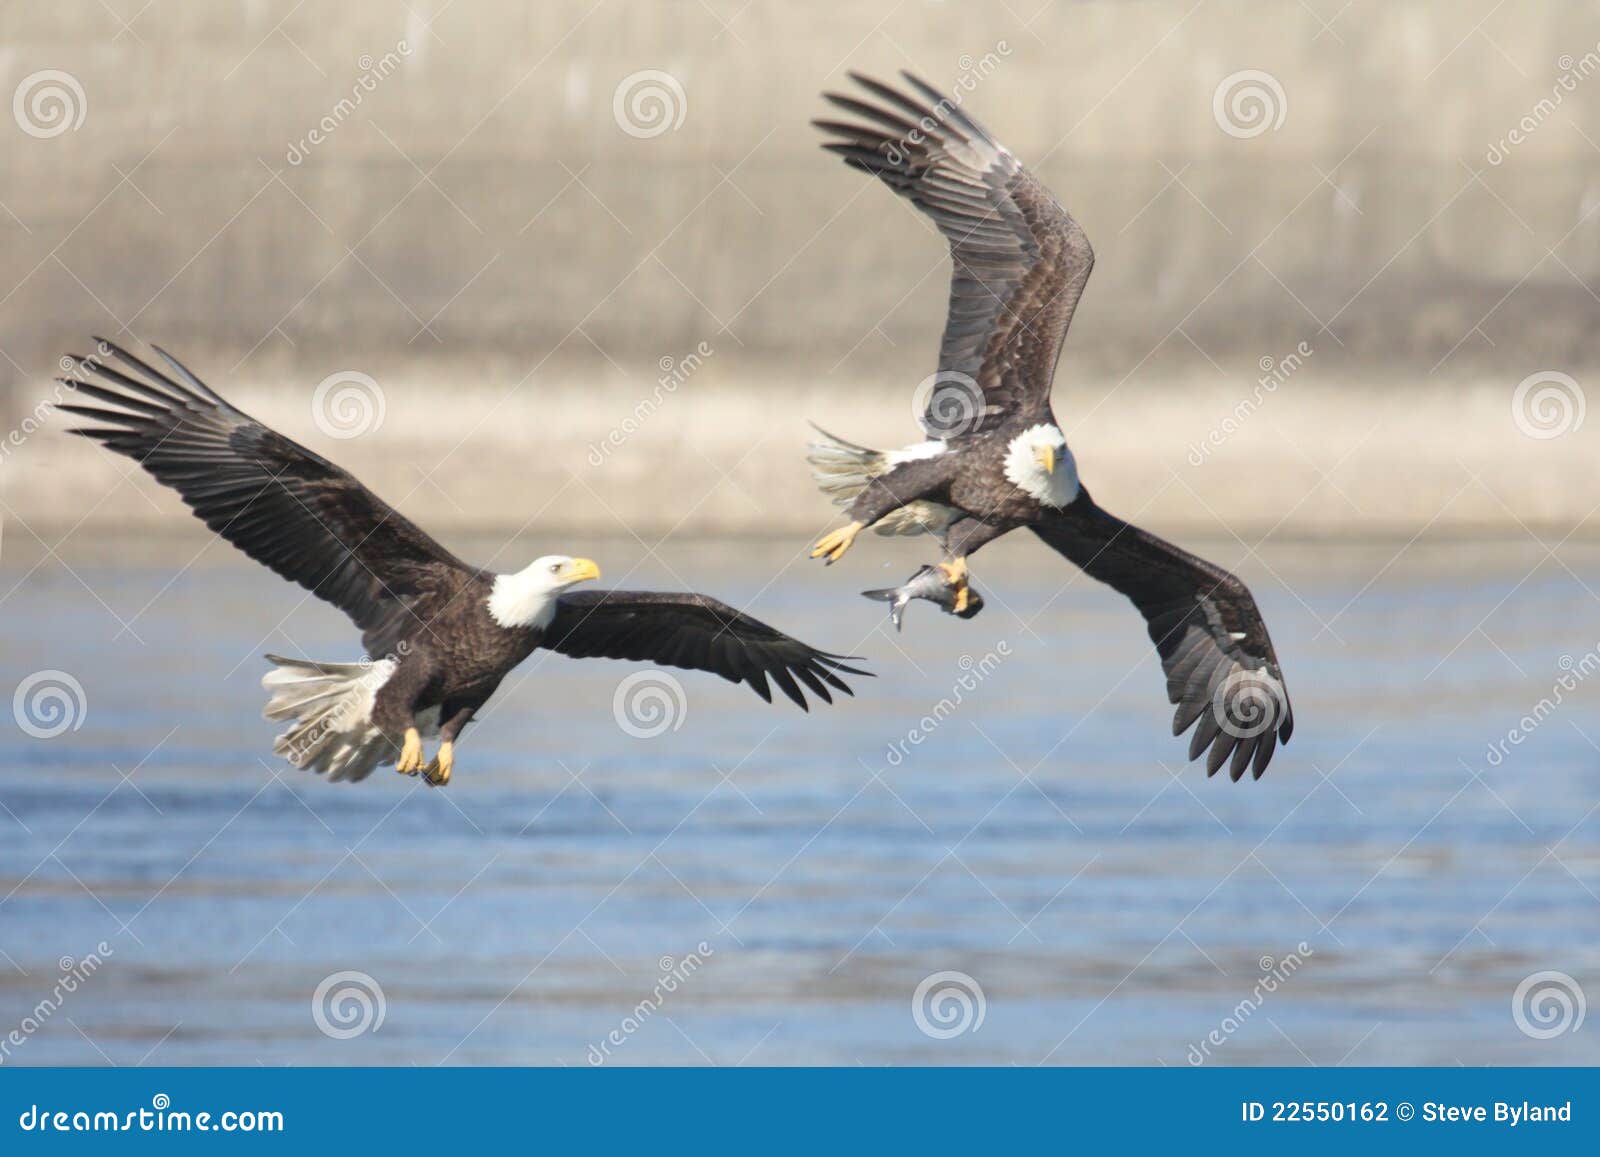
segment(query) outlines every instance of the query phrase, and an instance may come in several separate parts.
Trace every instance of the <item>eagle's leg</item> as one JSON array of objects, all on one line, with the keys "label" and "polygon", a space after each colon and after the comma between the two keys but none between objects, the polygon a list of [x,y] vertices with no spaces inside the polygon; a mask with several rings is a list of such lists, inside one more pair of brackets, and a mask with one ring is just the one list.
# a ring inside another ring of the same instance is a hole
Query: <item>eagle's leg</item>
[{"label": "eagle's leg", "polygon": [[828,564],[838,561],[850,547],[856,537],[866,526],[860,521],[852,521],[848,526],[828,533],[818,540],[812,549],[810,557],[814,558],[826,556]]},{"label": "eagle's leg", "polygon": [[850,547],[859,533],[895,510],[942,490],[949,484],[954,467],[948,454],[904,463],[870,481],[853,500],[848,510],[851,521],[848,526],[831,532],[818,540],[811,551],[811,558],[824,557],[828,564],[838,561]]},{"label": "eagle's leg", "polygon": [[454,741],[474,713],[473,708],[463,708],[455,713],[441,726],[440,733],[441,742],[434,759],[422,771],[430,786],[442,787],[448,784],[452,774]]},{"label": "eagle's leg", "polygon": [[403,743],[395,762],[395,770],[401,774],[414,775],[422,771],[425,763],[421,736],[417,724],[416,715],[432,675],[433,666],[426,654],[414,652],[402,658],[399,666],[380,687],[375,695],[370,720],[385,736],[403,735]]},{"label": "eagle's leg", "polygon": [[955,593],[953,613],[962,616],[968,609],[971,598],[967,560],[969,555],[1008,531],[1012,527],[986,521],[969,515],[958,519],[946,529],[943,540],[947,561],[938,566]]},{"label": "eagle's leg", "polygon": [[965,555],[948,562],[939,564],[940,571],[944,574],[947,584],[955,589],[954,612],[959,615],[967,610],[970,594],[967,565]]},{"label": "eagle's leg", "polygon": [[445,786],[450,780],[453,768],[453,740],[443,740],[440,745],[433,760],[422,771],[428,783],[432,786]]},{"label": "eagle's leg", "polygon": [[395,763],[396,771],[402,774],[415,775],[423,768],[423,751],[420,733],[414,725],[405,730],[402,750]]}]

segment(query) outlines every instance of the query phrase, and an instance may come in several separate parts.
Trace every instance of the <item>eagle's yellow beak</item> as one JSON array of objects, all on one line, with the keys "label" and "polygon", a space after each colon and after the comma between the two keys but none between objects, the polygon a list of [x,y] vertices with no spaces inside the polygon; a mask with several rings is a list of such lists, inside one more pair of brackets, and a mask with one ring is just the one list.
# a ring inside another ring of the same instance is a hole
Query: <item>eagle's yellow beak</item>
[{"label": "eagle's yellow beak", "polygon": [[569,581],[574,582],[599,579],[601,575],[600,567],[591,559],[581,557],[572,559],[569,565]]},{"label": "eagle's yellow beak", "polygon": [[1056,463],[1056,449],[1052,446],[1043,446],[1036,449],[1036,458],[1047,474],[1053,474]]}]

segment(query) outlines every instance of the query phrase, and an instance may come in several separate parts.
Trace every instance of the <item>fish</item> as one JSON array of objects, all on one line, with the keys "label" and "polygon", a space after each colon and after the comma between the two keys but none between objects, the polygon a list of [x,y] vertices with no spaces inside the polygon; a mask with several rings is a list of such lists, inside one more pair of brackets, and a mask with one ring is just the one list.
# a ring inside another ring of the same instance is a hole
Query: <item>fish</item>
[{"label": "fish", "polygon": [[955,611],[955,590],[936,566],[926,565],[899,587],[870,590],[861,592],[868,599],[890,603],[890,616],[898,632],[903,630],[903,617],[906,606],[915,598],[932,602],[946,612],[963,619],[970,619],[982,609],[984,601],[978,591],[969,585],[967,607],[959,612]]}]

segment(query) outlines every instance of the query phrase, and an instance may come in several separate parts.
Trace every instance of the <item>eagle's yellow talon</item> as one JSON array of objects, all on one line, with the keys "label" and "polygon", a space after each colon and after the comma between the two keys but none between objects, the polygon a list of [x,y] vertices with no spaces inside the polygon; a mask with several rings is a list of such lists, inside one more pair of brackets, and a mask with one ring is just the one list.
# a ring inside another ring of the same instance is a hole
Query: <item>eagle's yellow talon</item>
[{"label": "eagle's yellow talon", "polygon": [[414,727],[406,729],[402,750],[395,764],[396,771],[402,774],[411,775],[417,774],[423,767],[422,742],[419,731]]},{"label": "eagle's yellow talon", "polygon": [[967,610],[970,599],[970,593],[966,561],[964,557],[949,563],[939,563],[939,568],[945,577],[948,584],[955,589],[954,613],[961,614]]},{"label": "eagle's yellow talon", "polygon": [[424,770],[423,774],[431,786],[440,787],[447,785],[451,777],[453,765],[453,743],[448,741],[441,744],[435,758]]},{"label": "eagle's yellow talon", "polygon": [[839,560],[850,548],[855,538],[864,527],[861,522],[856,521],[843,528],[830,532],[818,540],[811,552],[810,557],[814,558],[826,556],[827,563],[831,564]]}]

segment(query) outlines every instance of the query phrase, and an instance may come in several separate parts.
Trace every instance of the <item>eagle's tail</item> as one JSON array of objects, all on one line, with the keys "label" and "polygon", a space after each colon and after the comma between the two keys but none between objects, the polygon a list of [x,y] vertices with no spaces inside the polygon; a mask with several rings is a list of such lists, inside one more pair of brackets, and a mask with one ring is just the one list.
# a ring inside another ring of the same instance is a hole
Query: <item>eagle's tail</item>
[{"label": "eagle's tail", "polygon": [[273,751],[297,767],[327,774],[332,781],[356,781],[364,778],[377,766],[395,760],[394,744],[370,721],[376,694],[394,671],[395,662],[329,663],[291,659],[269,654],[266,658],[275,665],[262,679],[262,686],[272,695],[263,713],[268,720],[294,720],[293,726],[275,738]]},{"label": "eagle's tail", "polygon": [[[871,480],[889,471],[895,464],[896,456],[852,443],[831,434],[812,423],[820,438],[809,443],[807,461],[817,484],[838,506],[848,507]],[[949,511],[923,501],[914,501],[891,512],[872,525],[878,535],[912,535],[925,532],[941,534],[950,521]]]},{"label": "eagle's tail", "polygon": [[807,460],[819,488],[839,506],[848,506],[873,478],[883,473],[887,465],[887,457],[883,452],[856,445],[833,435],[812,424],[820,438],[809,443]]}]

